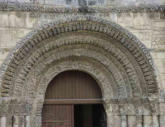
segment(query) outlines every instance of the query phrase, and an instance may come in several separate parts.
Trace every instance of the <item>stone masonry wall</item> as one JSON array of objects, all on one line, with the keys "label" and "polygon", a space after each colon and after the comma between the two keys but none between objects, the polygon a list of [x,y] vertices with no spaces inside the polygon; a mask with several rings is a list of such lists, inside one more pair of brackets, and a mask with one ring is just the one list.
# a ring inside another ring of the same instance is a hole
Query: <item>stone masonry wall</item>
[{"label": "stone masonry wall", "polygon": [[69,6],[67,5],[72,6],[81,6],[83,2],[84,3],[87,3],[87,5],[92,6],[105,6],[103,7],[108,6],[106,7],[111,6],[125,6],[136,5],[136,6],[149,4],[152,5],[156,5],[154,4],[160,5],[165,4],[165,1],[163,0],[0,0],[0,2],[14,2],[25,3],[38,4],[47,5],[51,5],[62,6],[60,5]]},{"label": "stone masonry wall", "polygon": [[[97,13],[90,13],[89,15],[97,16],[114,22],[120,25],[134,34],[141,42],[145,44],[150,51],[154,60],[155,66],[158,76],[159,86],[161,89],[165,89],[165,35],[165,14],[162,12],[136,12],[129,11],[125,12],[111,12],[101,13],[103,12]],[[3,62],[7,55],[10,51],[19,41],[21,39],[29,32],[34,29],[43,24],[49,23],[55,19],[59,18],[63,18],[63,17],[72,15],[76,15],[79,13],[46,13],[32,12],[10,11],[0,11],[0,64]],[[163,90],[161,90],[162,92],[162,96],[164,96],[163,94]],[[78,14],[82,16],[82,13]]]},{"label": "stone masonry wall", "polygon": [[[142,123],[147,127],[164,127],[164,122],[165,118],[164,114],[165,100],[165,6],[165,0],[86,0],[89,1],[97,1],[95,8],[87,8],[75,8],[71,5],[77,6],[79,1],[85,1],[83,0],[72,0],[71,4],[66,6],[70,8],[64,9],[67,4],[63,4],[68,0],[17,0],[17,2],[14,0],[0,0],[0,65],[1,65],[13,47],[15,47],[18,42],[28,33],[41,25],[46,24],[57,19],[63,18],[67,16],[80,15],[90,15],[94,16],[114,22],[131,32],[147,47],[151,54],[153,58],[155,64],[155,68],[157,73],[158,83],[160,90],[160,114],[156,114],[141,116],[129,116],[125,115],[121,116],[121,123],[122,127],[130,126],[131,127],[136,125],[139,127],[143,127]],[[26,115],[28,116],[15,116],[11,118],[7,116],[0,116],[0,127],[7,127],[11,125],[13,118],[15,127],[30,126],[30,119],[33,119],[33,117]],[[120,120],[119,116],[111,115],[113,113],[109,113],[109,118],[108,123],[120,127]],[[62,3],[63,7],[57,8],[53,5],[57,5],[57,2]],[[107,111],[111,112],[111,104],[107,107]],[[35,116],[36,121],[41,121],[40,116],[37,117]],[[19,110],[22,109],[18,107]],[[26,124],[21,123],[26,123]]]}]

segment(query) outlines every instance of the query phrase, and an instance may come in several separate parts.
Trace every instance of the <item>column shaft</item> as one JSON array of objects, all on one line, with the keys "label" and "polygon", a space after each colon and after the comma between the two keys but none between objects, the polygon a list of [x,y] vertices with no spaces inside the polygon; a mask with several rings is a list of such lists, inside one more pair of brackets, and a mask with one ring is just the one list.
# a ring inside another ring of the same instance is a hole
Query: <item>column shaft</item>
[{"label": "column shaft", "polygon": [[157,115],[153,115],[153,127],[159,127],[159,117]]},{"label": "column shaft", "polygon": [[126,115],[122,115],[121,118],[121,127],[127,127],[127,116]]},{"label": "column shaft", "polygon": [[30,116],[26,116],[26,126],[24,127],[30,127]]},{"label": "column shaft", "polygon": [[137,123],[136,125],[136,116],[132,116],[134,115],[130,116],[132,115],[128,116],[128,127],[136,127]]},{"label": "column shaft", "polygon": [[120,116],[116,115],[108,115],[107,118],[107,127],[115,127],[113,126],[117,127],[121,127],[121,120]]},{"label": "column shaft", "polygon": [[153,123],[152,116],[150,115],[145,115],[144,118],[144,127],[153,127]]},{"label": "column shaft", "polygon": [[6,127],[6,117],[1,117],[1,124],[0,122],[1,127]]},{"label": "column shaft", "polygon": [[137,115],[136,118],[136,126],[139,127],[143,127],[143,116],[141,115]]},{"label": "column shaft", "polygon": [[165,127],[165,115],[160,115],[160,127]]},{"label": "column shaft", "polygon": [[14,116],[13,127],[19,127],[19,116]]}]

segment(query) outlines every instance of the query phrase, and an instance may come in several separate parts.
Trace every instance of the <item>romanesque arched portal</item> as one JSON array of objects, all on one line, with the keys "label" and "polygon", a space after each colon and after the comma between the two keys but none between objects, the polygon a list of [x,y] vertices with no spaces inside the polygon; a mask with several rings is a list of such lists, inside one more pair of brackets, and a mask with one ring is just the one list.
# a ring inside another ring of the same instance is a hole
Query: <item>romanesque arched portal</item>
[{"label": "romanesque arched portal", "polygon": [[156,78],[153,67],[153,63],[150,55],[144,45],[134,36],[119,26],[111,22],[93,17],[89,16],[75,16],[50,23],[35,30],[26,36],[11,52],[4,63],[1,68],[0,95],[2,97],[1,106],[1,114],[3,122],[8,120],[11,121],[15,119],[13,124],[19,124],[23,127],[23,123],[19,122],[26,120],[26,124],[31,125],[31,127],[41,126],[41,113],[46,89],[48,84],[55,76],[64,71],[71,70],[77,70],[86,72],[94,78],[98,83],[101,89],[103,98],[104,106],[107,114],[108,122],[108,127],[114,126],[117,127],[125,127],[128,125],[132,127],[136,125],[141,125],[145,123],[145,120],[147,126],[158,124],[158,118],[155,114],[157,113],[157,103],[156,99],[158,92]]}]

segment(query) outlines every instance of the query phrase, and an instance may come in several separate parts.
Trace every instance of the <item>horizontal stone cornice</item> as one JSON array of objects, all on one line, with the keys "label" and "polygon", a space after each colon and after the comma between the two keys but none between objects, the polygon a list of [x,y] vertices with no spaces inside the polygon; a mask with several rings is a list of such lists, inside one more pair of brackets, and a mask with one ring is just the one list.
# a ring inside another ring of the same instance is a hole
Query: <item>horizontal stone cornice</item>
[{"label": "horizontal stone cornice", "polygon": [[78,7],[74,7],[56,6],[40,4],[25,3],[13,2],[0,2],[0,11],[20,11],[37,12],[54,13],[73,13],[77,12],[88,13],[102,13],[113,12],[117,13],[128,12],[135,12],[133,13],[142,12],[165,12],[165,5],[150,5],[132,6],[122,6],[98,7],[84,7],[86,8]]}]

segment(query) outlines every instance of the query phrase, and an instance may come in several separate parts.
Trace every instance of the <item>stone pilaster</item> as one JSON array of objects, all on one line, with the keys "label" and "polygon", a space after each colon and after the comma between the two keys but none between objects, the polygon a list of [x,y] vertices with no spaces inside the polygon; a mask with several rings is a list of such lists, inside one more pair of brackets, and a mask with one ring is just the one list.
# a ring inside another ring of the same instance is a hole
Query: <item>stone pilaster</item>
[{"label": "stone pilaster", "polygon": [[14,118],[13,127],[19,127],[19,116],[14,116]]},{"label": "stone pilaster", "polygon": [[118,115],[107,115],[107,127],[113,127],[113,126],[117,127],[121,127],[121,117]]},{"label": "stone pilaster", "polygon": [[160,127],[164,127],[165,125],[165,115],[160,115]]},{"label": "stone pilaster", "polygon": [[136,118],[136,126],[139,127],[143,127],[143,123],[142,125],[143,121],[143,116],[141,115],[137,115]]},{"label": "stone pilaster", "polygon": [[107,127],[113,127],[113,126],[117,127],[121,127],[121,117],[119,113],[119,108],[117,104],[111,104],[111,103],[107,101],[105,105],[105,108],[107,116]]},{"label": "stone pilaster", "polygon": [[26,118],[25,127],[31,127],[30,124],[30,116],[26,116]]},{"label": "stone pilaster", "polygon": [[26,119],[25,121],[25,116],[19,116],[19,127],[26,127],[25,125]]},{"label": "stone pilaster", "polygon": [[121,118],[121,127],[127,127],[127,116],[126,115],[122,115]]},{"label": "stone pilaster", "polygon": [[0,124],[1,126],[0,127],[6,127],[7,124],[7,120],[5,116],[4,116],[0,118]]},{"label": "stone pilaster", "polygon": [[41,120],[41,115],[34,115],[36,116],[31,116],[30,119],[31,123],[30,121],[30,126],[33,127],[41,127],[41,123],[42,125]]},{"label": "stone pilaster", "polygon": [[144,115],[143,119],[144,117],[144,127],[153,127],[153,123],[152,116],[150,115]]},{"label": "stone pilaster", "polygon": [[12,125],[13,117],[10,115],[9,114],[6,118],[7,121],[6,126],[7,127],[12,127]]},{"label": "stone pilaster", "polygon": [[136,125],[136,116],[134,115],[128,115],[128,127],[136,127],[137,123]]},{"label": "stone pilaster", "polygon": [[159,124],[159,116],[157,115],[153,115],[153,127],[160,127]]}]

